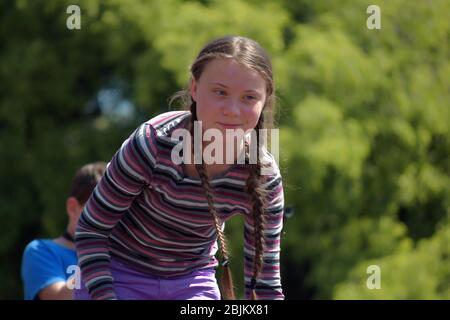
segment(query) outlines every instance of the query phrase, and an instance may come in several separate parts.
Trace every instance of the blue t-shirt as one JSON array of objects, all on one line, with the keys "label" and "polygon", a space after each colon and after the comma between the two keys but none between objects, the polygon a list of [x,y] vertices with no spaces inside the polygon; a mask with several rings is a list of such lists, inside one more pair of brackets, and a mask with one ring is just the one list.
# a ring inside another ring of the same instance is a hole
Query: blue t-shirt
[{"label": "blue t-shirt", "polygon": [[23,255],[21,271],[22,280],[24,285],[24,296],[25,300],[32,300],[37,298],[37,294],[43,289],[57,282],[66,281],[74,272],[72,268],[68,270],[68,266],[77,266],[77,255],[75,250],[68,248],[49,239],[41,239],[30,242],[25,249]]}]

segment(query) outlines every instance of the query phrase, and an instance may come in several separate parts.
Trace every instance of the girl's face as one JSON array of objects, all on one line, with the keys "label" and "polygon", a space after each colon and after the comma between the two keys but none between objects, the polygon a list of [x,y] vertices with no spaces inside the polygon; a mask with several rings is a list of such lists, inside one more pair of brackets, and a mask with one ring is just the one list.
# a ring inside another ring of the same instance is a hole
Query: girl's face
[{"label": "girl's face", "polygon": [[202,123],[203,130],[214,128],[219,129],[223,134],[225,139],[226,129],[242,129],[245,131],[255,128],[265,103],[266,99],[266,82],[262,76],[256,71],[245,66],[232,59],[214,59],[207,64],[198,80],[192,79],[190,92],[193,99],[196,103],[197,117]]}]

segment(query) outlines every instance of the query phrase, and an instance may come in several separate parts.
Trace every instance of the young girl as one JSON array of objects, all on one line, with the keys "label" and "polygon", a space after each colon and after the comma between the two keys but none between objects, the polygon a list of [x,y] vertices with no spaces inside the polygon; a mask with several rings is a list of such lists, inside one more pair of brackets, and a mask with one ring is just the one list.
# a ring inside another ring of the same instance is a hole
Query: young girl
[{"label": "young girl", "polygon": [[[124,143],[108,165],[104,176],[88,201],[80,219],[76,234],[76,244],[82,276],[82,288],[75,291],[75,298],[82,299],[235,299],[229,263],[229,252],[224,233],[224,222],[238,213],[244,216],[245,297],[250,299],[284,299],[280,278],[280,236],[282,227],[284,206],[282,182],[279,170],[274,159],[259,142],[258,134],[241,145],[238,154],[245,153],[245,162],[221,163],[208,162],[204,151],[201,163],[188,162],[177,165],[172,159],[173,148],[180,143],[172,135],[176,129],[185,129],[194,134],[194,124],[199,122],[204,133],[214,128],[225,135],[227,130],[260,130],[271,124],[274,99],[274,87],[271,63],[265,51],[257,42],[244,37],[230,36],[214,40],[203,48],[192,65],[189,89],[173,98],[182,98],[189,110],[164,113],[142,124]],[[219,262],[215,257],[218,239],[223,270],[220,292],[214,275]],[[264,157],[251,162],[250,152],[255,144]],[[208,141],[198,146],[191,145],[191,155],[197,155],[209,145]],[[237,141],[224,139],[224,160],[228,150],[225,146]]]}]

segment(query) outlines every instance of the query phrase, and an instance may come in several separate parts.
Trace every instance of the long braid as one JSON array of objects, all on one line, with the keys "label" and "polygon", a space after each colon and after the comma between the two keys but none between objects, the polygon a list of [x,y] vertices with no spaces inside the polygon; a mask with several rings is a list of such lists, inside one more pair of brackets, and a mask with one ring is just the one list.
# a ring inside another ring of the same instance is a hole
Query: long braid
[{"label": "long braid", "polygon": [[[219,217],[214,205],[213,197],[209,178],[203,160],[200,164],[196,164],[195,167],[198,174],[201,180],[201,183],[207,199],[209,211],[213,219],[215,229],[219,240],[219,244],[222,255],[223,263],[222,261],[223,270],[223,274],[221,278],[222,298],[225,300],[235,300],[233,281],[229,265],[229,254],[228,247],[225,235],[220,226]],[[190,106],[191,112],[191,137],[194,137],[194,123],[197,119],[196,114],[196,104],[194,100]],[[192,150],[195,155],[194,146],[192,142]]]},{"label": "long braid", "polygon": [[[264,233],[265,217],[264,213],[265,201],[264,203],[265,196],[265,192],[261,187],[260,176],[261,178],[261,166],[260,155],[257,155],[257,164],[250,164],[250,173],[246,183],[248,194],[249,192],[252,203],[252,213],[254,230],[255,254],[253,264],[253,273],[251,281],[251,300],[257,300],[256,289],[256,281],[263,267],[264,237]],[[256,131],[256,143],[258,152],[260,151],[259,140],[259,129],[264,127],[264,115],[262,113],[255,129]]]}]

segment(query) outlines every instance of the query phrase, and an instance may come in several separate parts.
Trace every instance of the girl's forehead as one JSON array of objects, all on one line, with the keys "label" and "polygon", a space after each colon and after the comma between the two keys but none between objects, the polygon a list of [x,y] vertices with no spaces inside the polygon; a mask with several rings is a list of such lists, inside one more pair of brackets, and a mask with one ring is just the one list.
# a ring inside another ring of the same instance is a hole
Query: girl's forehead
[{"label": "girl's forehead", "polygon": [[207,64],[200,77],[199,82],[205,85],[220,84],[230,87],[236,86],[237,87],[245,87],[245,90],[264,90],[266,85],[266,81],[259,72],[233,59],[214,59]]}]

